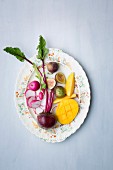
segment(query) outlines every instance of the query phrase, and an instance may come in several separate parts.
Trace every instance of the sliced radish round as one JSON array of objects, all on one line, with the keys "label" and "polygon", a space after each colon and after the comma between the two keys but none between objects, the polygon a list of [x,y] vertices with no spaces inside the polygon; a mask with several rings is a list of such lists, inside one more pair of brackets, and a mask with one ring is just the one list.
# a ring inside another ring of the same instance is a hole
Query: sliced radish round
[{"label": "sliced radish round", "polygon": [[30,102],[30,106],[33,108],[38,108],[39,107],[41,102],[38,100],[33,100]]},{"label": "sliced radish round", "polygon": [[35,92],[29,89],[28,88],[25,92],[25,97],[27,98],[33,96],[35,96]]},{"label": "sliced radish round", "polygon": [[34,100],[35,100],[35,96],[31,96],[27,98],[26,97],[27,105],[29,108],[32,108],[31,102]]}]

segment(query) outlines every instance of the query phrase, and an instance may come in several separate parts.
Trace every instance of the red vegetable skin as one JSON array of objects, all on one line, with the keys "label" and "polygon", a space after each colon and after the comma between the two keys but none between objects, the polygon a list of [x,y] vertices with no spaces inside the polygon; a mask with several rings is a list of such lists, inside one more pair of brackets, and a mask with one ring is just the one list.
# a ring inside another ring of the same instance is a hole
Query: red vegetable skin
[{"label": "red vegetable skin", "polygon": [[50,98],[50,103],[49,112],[50,112],[52,107],[54,96],[54,90],[52,88]]},{"label": "red vegetable skin", "polygon": [[47,113],[48,107],[48,91],[49,90],[45,89],[46,99],[45,112],[46,113]]},{"label": "red vegetable skin", "polygon": [[56,121],[55,116],[54,115],[46,114],[48,113],[44,114],[46,113],[41,113],[41,114],[37,116],[37,120],[40,127],[48,129],[49,128],[51,128],[55,125]]},{"label": "red vegetable skin", "polygon": [[43,94],[45,94],[45,89],[42,89]]},{"label": "red vegetable skin", "polygon": [[40,92],[39,95],[39,99],[42,100],[44,96],[43,92]]},{"label": "red vegetable skin", "polygon": [[31,101],[35,100],[35,96],[31,96],[27,98],[26,97],[27,106],[30,108],[32,108],[31,103]]},{"label": "red vegetable skin", "polygon": [[33,91],[37,91],[40,87],[40,83],[37,81],[33,81],[28,84],[28,88]]},{"label": "red vegetable skin", "polygon": [[46,111],[49,112],[50,112],[52,107],[54,96],[54,91],[53,88],[49,94],[48,92],[48,96],[47,107]]}]

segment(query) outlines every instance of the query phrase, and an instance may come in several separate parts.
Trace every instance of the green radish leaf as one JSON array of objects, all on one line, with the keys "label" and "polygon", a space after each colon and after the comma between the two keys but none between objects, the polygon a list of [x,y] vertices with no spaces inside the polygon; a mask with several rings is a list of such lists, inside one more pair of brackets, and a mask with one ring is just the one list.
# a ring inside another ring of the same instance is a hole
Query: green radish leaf
[{"label": "green radish leaf", "polygon": [[41,85],[42,90],[43,89],[46,89],[46,84],[45,83]]},{"label": "green radish leaf", "polygon": [[43,60],[44,60],[44,59],[48,53],[49,51],[48,47],[47,49],[46,46],[46,42],[44,38],[40,35],[39,40],[39,44],[37,48],[38,52],[37,58]]},{"label": "green radish leaf", "polygon": [[26,58],[23,52],[18,48],[7,47],[3,49],[5,50],[4,51],[10,54],[15,56],[19,61],[24,62],[25,58]]},{"label": "green radish leaf", "polygon": [[41,85],[42,81],[42,78],[37,68],[37,66],[34,62],[33,65],[33,67],[35,71],[37,79],[38,78],[40,82]]},{"label": "green radish leaf", "polygon": [[40,77],[40,74],[37,68],[37,66],[34,62],[33,64],[33,67],[37,76]]}]

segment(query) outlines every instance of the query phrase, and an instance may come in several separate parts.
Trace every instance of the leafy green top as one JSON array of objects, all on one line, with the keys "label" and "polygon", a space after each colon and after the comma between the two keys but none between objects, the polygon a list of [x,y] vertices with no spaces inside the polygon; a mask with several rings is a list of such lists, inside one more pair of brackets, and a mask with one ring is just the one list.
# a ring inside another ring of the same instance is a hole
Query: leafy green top
[{"label": "leafy green top", "polygon": [[[37,58],[43,60],[45,59],[43,58],[45,58],[49,51],[46,47],[46,42],[44,38],[40,35],[39,40],[39,44],[37,48],[38,52]],[[4,51],[5,51],[10,54],[14,55],[19,61],[24,62],[24,61],[26,58],[23,52],[18,48],[14,47],[15,48],[11,47],[6,47],[5,49],[4,47]]]},{"label": "leafy green top", "polygon": [[46,88],[46,84],[44,83],[43,78],[40,74],[38,70],[37,66],[34,62],[33,65],[33,67],[35,71],[36,77],[38,78],[41,85],[40,87],[41,89],[45,89]]},{"label": "leafy green top", "polygon": [[39,44],[37,48],[38,52],[37,58],[43,60],[44,60],[44,59],[48,53],[49,51],[50,50],[46,48],[46,42],[44,38],[40,35],[39,40]]},{"label": "leafy green top", "polygon": [[[36,76],[39,80],[41,85],[42,86],[40,87],[45,89],[46,88],[46,84],[43,79],[43,77],[40,71],[35,63],[31,63],[33,62],[31,61],[27,58],[26,58],[24,53],[18,48],[14,47],[15,48],[11,47],[7,47],[3,49],[5,50],[4,51],[10,54],[15,56],[19,61],[24,62],[24,60],[25,60],[31,64],[32,64],[34,69],[36,73]],[[37,58],[41,60],[43,61],[41,62],[44,62],[44,58],[45,58],[49,51],[46,47],[46,42],[44,38],[40,35],[39,40],[39,44],[37,48],[38,52]]]},{"label": "leafy green top", "polygon": [[3,49],[5,50],[3,51],[5,51],[10,54],[14,55],[19,61],[24,62],[25,57],[26,58],[24,54],[19,48],[7,47]]}]

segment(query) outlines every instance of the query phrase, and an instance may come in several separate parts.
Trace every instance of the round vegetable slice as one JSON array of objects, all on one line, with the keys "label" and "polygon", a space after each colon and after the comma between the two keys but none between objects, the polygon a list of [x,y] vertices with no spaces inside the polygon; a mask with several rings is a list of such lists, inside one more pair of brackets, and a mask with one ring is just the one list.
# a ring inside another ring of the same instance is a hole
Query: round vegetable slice
[{"label": "round vegetable slice", "polygon": [[30,108],[32,108],[31,104],[31,100],[32,101],[36,99],[35,96],[31,96],[27,98],[26,97],[27,106]]},{"label": "round vegetable slice", "polygon": [[30,104],[31,106],[31,108],[36,108],[40,107],[41,102],[38,100],[32,100]]},{"label": "round vegetable slice", "polygon": [[35,96],[35,91],[33,91],[29,89],[28,88],[25,92],[25,97],[28,98],[32,96]]}]

